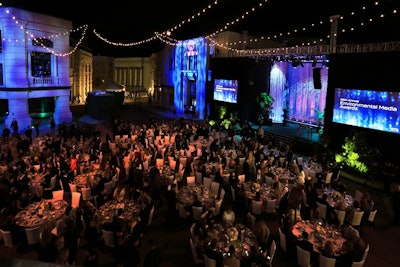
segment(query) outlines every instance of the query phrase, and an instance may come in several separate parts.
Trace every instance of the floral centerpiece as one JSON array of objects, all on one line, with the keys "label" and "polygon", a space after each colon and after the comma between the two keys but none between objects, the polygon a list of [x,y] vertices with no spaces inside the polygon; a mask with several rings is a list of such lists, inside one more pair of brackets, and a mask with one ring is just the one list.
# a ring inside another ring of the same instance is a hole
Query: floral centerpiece
[{"label": "floral centerpiece", "polygon": [[337,201],[337,200],[341,200],[343,197],[341,193],[337,191],[335,191],[333,195],[333,199]]},{"label": "floral centerpiece", "polygon": [[258,183],[254,183],[252,187],[253,191],[255,192],[259,192],[261,188],[261,185]]},{"label": "floral centerpiece", "polygon": [[239,234],[238,230],[234,227],[231,227],[228,231],[228,236],[230,239],[230,241],[234,241],[238,239],[238,234]]},{"label": "floral centerpiece", "polygon": [[319,234],[319,235],[323,235],[326,234],[326,230],[320,225],[317,225],[315,229],[315,232]]}]

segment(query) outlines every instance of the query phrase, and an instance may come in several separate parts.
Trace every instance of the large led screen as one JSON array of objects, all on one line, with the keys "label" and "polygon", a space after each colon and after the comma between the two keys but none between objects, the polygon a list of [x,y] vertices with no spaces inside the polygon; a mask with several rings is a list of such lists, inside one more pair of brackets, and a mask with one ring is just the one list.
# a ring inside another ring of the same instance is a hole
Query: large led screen
[{"label": "large led screen", "polygon": [[238,82],[237,80],[218,79],[214,79],[214,86],[213,99],[219,101],[231,103],[237,103]]},{"label": "large led screen", "polygon": [[400,122],[399,111],[400,105],[399,96],[399,92],[377,91],[367,90],[335,88],[335,94],[333,112],[333,122],[354,126],[377,130],[393,133],[400,133]]}]

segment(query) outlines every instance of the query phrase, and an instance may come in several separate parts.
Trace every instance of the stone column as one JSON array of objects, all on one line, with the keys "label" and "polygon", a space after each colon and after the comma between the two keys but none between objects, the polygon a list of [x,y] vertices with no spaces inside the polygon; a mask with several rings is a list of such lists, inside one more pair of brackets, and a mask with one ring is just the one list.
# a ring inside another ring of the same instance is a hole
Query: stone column
[{"label": "stone column", "polygon": [[56,123],[56,125],[59,125],[63,123],[63,122],[67,123],[71,123],[72,121],[72,113],[70,109],[69,95],[60,95],[55,97],[55,111],[53,115],[53,117]]}]

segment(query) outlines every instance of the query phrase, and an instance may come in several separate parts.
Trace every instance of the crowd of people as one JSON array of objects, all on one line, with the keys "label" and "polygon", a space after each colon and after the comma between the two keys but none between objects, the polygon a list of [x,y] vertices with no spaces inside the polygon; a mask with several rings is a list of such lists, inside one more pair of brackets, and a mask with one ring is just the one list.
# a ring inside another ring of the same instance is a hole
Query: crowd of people
[{"label": "crowd of people", "polygon": [[[234,132],[232,126],[228,129],[211,127],[204,121],[169,120],[158,121],[151,117],[150,123],[141,124],[115,119],[113,123],[113,135],[104,135],[95,129],[80,129],[63,125],[51,134],[31,136],[14,131],[8,135],[3,133],[0,161],[2,165],[0,203],[1,215],[7,218],[0,228],[12,230],[16,244],[26,244],[23,229],[17,225],[13,219],[17,213],[36,201],[46,197],[46,189],[56,190],[63,189],[66,199],[70,200],[70,185],[77,175],[87,174],[97,168],[103,171],[96,184],[87,182],[92,191],[92,199],[82,202],[78,208],[68,208],[63,219],[63,225],[58,236],[51,235],[51,229],[43,229],[43,237],[38,248],[39,260],[71,264],[75,263],[79,237],[85,238],[90,243],[85,264],[96,265],[95,250],[102,238],[102,229],[114,232],[115,241],[113,257],[116,263],[126,266],[138,266],[141,237],[147,233],[152,208],[156,209],[166,203],[169,208],[165,219],[166,225],[174,225],[178,216],[176,208],[177,194],[182,186],[186,185],[186,178],[199,172],[204,177],[213,177],[213,181],[218,182],[226,192],[220,214],[215,215],[212,210],[205,209],[197,232],[201,235],[201,227],[215,219],[229,224],[244,223],[254,231],[264,251],[268,250],[268,240],[269,230],[265,223],[265,218],[251,214],[251,201],[247,198],[244,186],[239,180],[239,175],[244,175],[246,181],[263,182],[266,176],[272,177],[272,186],[278,201],[282,229],[288,238],[288,244],[295,244],[291,238],[291,230],[296,221],[304,219],[321,220],[317,202],[324,203],[325,196],[320,197],[315,191],[325,186],[322,181],[328,172],[337,172],[335,162],[324,154],[309,158],[322,166],[322,171],[313,179],[305,175],[301,164],[297,164],[291,146],[271,139],[265,142],[249,124],[244,124],[240,132]],[[122,210],[117,210],[111,223],[101,223],[97,208],[111,200],[123,201],[128,199],[140,204],[141,209],[128,220],[122,218]],[[350,260],[343,258],[343,262],[357,261],[365,248],[357,230],[347,223],[340,225],[333,209],[328,209],[326,222],[343,228],[343,235],[348,235]],[[162,168],[156,166],[157,158],[167,163],[172,157],[176,162],[172,181],[162,173]],[[277,167],[287,169],[298,179],[289,187],[289,180],[281,181],[273,170]],[[354,202],[353,209],[370,211],[374,208],[367,191],[361,202]],[[38,195],[33,195],[30,190],[31,180],[36,176],[43,177]],[[331,186],[341,192],[346,192],[346,187],[335,174]],[[195,246],[205,253],[215,250],[202,243],[202,238],[198,238]],[[153,239],[150,245],[152,254],[162,259]],[[104,184],[115,181],[112,193],[106,192]],[[51,188],[50,179],[53,175],[57,177],[56,187]],[[49,249],[56,251],[50,259],[45,252]],[[149,256],[145,261],[154,261],[155,256]],[[208,163],[213,163],[213,169],[207,169]],[[158,262],[145,266],[160,266]],[[254,201],[262,201],[257,194]],[[223,264],[218,253],[218,263]],[[223,176],[225,170],[229,176]],[[349,216],[345,222],[351,221]]]}]

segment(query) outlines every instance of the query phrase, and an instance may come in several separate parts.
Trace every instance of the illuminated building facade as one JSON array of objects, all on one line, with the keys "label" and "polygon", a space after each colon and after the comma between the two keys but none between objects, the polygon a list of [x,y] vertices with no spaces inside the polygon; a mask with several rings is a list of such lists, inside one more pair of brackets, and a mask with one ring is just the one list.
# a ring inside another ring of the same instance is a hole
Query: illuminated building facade
[{"label": "illuminated building facade", "polygon": [[57,124],[72,122],[72,115],[69,104],[70,96],[70,59],[68,54],[69,48],[69,33],[72,29],[72,22],[62,19],[14,8],[0,7],[0,22],[1,38],[0,69],[1,73],[0,82],[0,99],[7,102],[5,124],[9,126],[14,118],[18,121],[20,131],[24,131],[26,127],[32,124],[32,116],[47,117],[53,116]]}]

